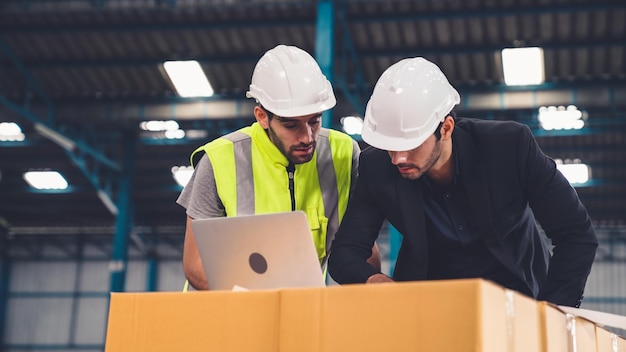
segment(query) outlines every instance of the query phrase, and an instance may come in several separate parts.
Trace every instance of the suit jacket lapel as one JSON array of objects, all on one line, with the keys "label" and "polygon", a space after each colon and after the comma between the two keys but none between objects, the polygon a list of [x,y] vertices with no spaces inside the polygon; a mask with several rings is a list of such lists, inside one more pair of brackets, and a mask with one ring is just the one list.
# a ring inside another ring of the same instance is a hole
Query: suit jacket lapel
[{"label": "suit jacket lapel", "polygon": [[476,150],[473,145],[469,136],[466,132],[460,129],[455,129],[454,133],[455,143],[454,147],[457,148],[457,154],[460,160],[461,176],[463,184],[467,193],[471,209],[468,215],[472,216],[475,221],[477,228],[471,231],[478,231],[485,242],[488,248],[494,256],[514,273],[520,272],[513,257],[506,251],[493,225],[492,218],[492,212],[490,198],[490,192],[487,175],[486,168],[482,163]]},{"label": "suit jacket lapel", "polygon": [[458,164],[460,168],[462,182],[470,201],[471,207],[469,215],[473,218],[478,228],[472,231],[477,230],[490,248],[500,248],[499,240],[496,234],[491,221],[491,206],[489,200],[489,190],[485,167],[481,165],[481,161],[476,150],[473,145],[470,138],[464,130],[458,128],[454,130],[453,138],[457,156],[459,159]]},{"label": "suit jacket lapel", "polygon": [[[399,210],[402,215],[404,229],[403,234],[403,242],[402,246],[408,246],[410,258],[403,258],[399,255],[398,259],[407,262],[402,265],[411,269],[410,272],[404,273],[412,278],[422,279],[426,278],[428,262],[428,244],[427,240],[421,183],[417,181],[407,180],[399,176],[396,179],[396,188]],[[410,266],[407,266],[408,262],[412,262]]]}]

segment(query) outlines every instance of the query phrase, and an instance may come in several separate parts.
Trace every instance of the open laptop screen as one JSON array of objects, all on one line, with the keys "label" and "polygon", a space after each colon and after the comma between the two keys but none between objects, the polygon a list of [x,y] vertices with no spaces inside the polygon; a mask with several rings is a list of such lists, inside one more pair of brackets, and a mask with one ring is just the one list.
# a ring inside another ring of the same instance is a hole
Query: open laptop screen
[{"label": "open laptop screen", "polygon": [[209,288],[213,290],[231,290],[237,287],[248,289],[271,289],[293,287],[320,287],[325,285],[323,276],[306,216],[302,211],[245,216],[198,219],[192,221],[192,226],[207,280]]}]

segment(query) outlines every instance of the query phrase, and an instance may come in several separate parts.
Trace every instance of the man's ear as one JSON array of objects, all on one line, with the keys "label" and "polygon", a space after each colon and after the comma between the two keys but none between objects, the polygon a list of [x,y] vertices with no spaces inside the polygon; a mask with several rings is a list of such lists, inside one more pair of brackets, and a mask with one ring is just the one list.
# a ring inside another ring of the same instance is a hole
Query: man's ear
[{"label": "man's ear", "polygon": [[255,107],[253,112],[256,119],[256,120],[263,129],[268,129],[269,125],[269,117],[266,111],[259,106],[255,106]]},{"label": "man's ear", "polygon": [[441,128],[440,132],[441,132],[442,139],[446,139],[451,137],[453,131],[455,126],[455,123],[454,118],[449,115],[444,119],[444,120],[440,128]]}]

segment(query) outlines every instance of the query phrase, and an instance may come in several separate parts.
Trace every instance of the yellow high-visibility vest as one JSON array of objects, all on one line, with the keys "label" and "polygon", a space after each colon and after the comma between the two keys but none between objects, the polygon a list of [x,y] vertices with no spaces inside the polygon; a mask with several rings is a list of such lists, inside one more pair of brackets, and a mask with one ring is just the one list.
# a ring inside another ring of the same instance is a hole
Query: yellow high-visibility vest
[{"label": "yellow high-visibility vest", "polygon": [[[210,159],[215,179],[218,195],[224,206],[226,216],[248,215],[292,211],[291,198],[287,169],[289,161],[270,140],[266,132],[258,123],[254,124],[219,138],[200,147],[193,152],[191,157],[192,163],[197,153],[204,152]],[[324,268],[327,257],[327,251],[346,209],[352,180],[352,164],[355,141],[347,135],[333,130],[322,128],[319,133],[315,154],[310,162],[295,165],[293,180],[295,199],[295,209],[304,211],[307,216],[320,263]]]}]

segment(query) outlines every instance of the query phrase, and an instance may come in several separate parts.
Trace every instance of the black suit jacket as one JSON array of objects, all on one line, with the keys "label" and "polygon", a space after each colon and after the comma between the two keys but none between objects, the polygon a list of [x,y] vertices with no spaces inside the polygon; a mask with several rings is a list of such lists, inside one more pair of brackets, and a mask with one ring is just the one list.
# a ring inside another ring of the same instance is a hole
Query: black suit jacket
[{"label": "black suit jacket", "polygon": [[[553,160],[543,154],[527,126],[513,121],[491,121],[461,118],[457,120],[452,137],[461,174],[461,181],[467,193],[471,206],[466,213],[476,225],[470,231],[480,234],[488,248],[503,265],[525,282],[535,298],[563,305],[578,306],[595,256],[597,239],[589,217],[576,192],[557,169]],[[338,283],[362,283],[377,271],[365,262],[386,218],[403,236],[394,271],[394,279],[400,281],[427,279],[428,265],[428,247],[422,195],[422,180],[409,180],[402,178],[397,169],[391,162],[387,152],[370,147],[362,152],[359,169],[359,178],[350,199],[347,210],[332,246],[329,261],[329,273]],[[552,256],[537,227],[536,218],[554,246]]]}]

